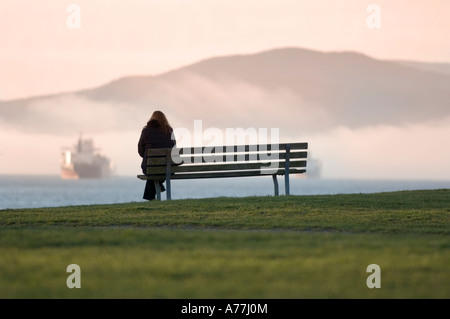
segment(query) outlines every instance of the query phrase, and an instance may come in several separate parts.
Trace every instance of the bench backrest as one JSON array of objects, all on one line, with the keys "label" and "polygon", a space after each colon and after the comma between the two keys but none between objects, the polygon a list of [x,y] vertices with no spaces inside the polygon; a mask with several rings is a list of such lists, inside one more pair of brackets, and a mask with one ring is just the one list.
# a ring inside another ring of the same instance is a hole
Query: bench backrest
[{"label": "bench backrest", "polygon": [[[287,172],[291,174],[305,173],[308,143],[285,143],[283,144],[242,145],[226,146],[211,146],[199,147],[152,149],[147,149],[147,160],[146,175],[151,176],[150,180],[165,179],[169,176],[176,179],[184,179],[222,177],[255,176],[262,175],[283,175]],[[182,162],[182,165],[173,165]]]}]

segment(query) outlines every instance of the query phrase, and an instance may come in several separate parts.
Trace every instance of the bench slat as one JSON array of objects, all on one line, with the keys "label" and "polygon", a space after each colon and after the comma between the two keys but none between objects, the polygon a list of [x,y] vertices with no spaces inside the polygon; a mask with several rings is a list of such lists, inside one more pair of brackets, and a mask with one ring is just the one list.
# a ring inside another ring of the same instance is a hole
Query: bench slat
[{"label": "bench slat", "polygon": [[[267,163],[241,163],[219,164],[192,165],[171,166],[172,173],[200,172],[205,172],[238,170],[242,170],[276,168],[285,168],[285,161],[281,161],[274,164],[272,163],[273,167],[272,165]],[[164,174],[166,171],[166,166],[147,166],[147,174]],[[305,160],[299,161],[290,161],[289,166],[295,168],[302,167],[306,167],[307,164]]]},{"label": "bench slat", "polygon": [[[267,155],[261,156],[257,154],[250,154],[228,155],[220,155],[198,156],[182,156],[181,158],[184,163],[191,165],[191,164],[216,163],[230,163],[243,161],[247,162],[251,161],[276,160],[284,160],[286,157],[286,153],[278,153],[277,159],[275,156],[273,157]],[[147,165],[166,165],[166,157],[152,157],[147,158]],[[296,159],[307,158],[307,151],[302,151],[300,152],[290,152],[290,159]]]},{"label": "bench slat", "polygon": [[147,149],[147,156],[158,157],[167,156],[165,155],[170,154],[172,149],[170,148],[155,148],[153,149]]},{"label": "bench slat", "polygon": [[[156,166],[158,165],[165,166],[167,162],[167,157],[150,157],[152,158],[147,158],[147,166]],[[173,161],[172,164],[173,165],[174,165]]]},{"label": "bench slat", "polygon": [[180,147],[179,150],[180,150],[179,154],[181,155],[186,154],[190,155],[195,154],[201,154],[205,153],[205,148],[207,151],[207,153],[215,153],[244,152],[256,152],[254,151],[264,152],[269,151],[273,149],[281,151],[286,151],[286,145],[290,144],[290,150],[304,150],[308,149],[308,142],[303,143],[291,143],[271,144],[264,144],[258,145],[254,144],[244,145],[215,146],[189,147]]},{"label": "bench slat", "polygon": [[[268,174],[264,174],[257,170],[251,171],[229,172],[225,171],[221,172],[207,173],[197,173],[179,174],[175,174],[171,176],[171,180],[180,179],[200,179],[211,178],[234,177],[259,176],[268,176],[276,174],[277,175],[284,175],[285,171],[283,167],[283,169],[279,169],[274,172],[272,171]],[[155,175],[151,176],[147,175],[138,175],[137,178],[144,180],[160,180],[165,179],[165,175]],[[305,173],[307,169],[290,169],[288,174],[298,174]]]}]

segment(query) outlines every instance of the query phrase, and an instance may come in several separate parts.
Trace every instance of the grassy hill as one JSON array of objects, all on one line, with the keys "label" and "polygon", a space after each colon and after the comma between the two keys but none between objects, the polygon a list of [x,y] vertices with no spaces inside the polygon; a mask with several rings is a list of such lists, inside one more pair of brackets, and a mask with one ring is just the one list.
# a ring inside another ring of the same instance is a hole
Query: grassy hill
[{"label": "grassy hill", "polygon": [[[0,210],[0,298],[226,298],[283,298],[287,299],[334,298],[450,298],[449,264],[450,260],[450,189],[369,194],[193,199],[156,202],[30,209]],[[81,289],[69,289],[65,283],[69,274],[65,270],[72,263],[81,267]],[[381,288],[368,288],[366,282],[369,274],[366,267],[376,263],[381,269]]]}]

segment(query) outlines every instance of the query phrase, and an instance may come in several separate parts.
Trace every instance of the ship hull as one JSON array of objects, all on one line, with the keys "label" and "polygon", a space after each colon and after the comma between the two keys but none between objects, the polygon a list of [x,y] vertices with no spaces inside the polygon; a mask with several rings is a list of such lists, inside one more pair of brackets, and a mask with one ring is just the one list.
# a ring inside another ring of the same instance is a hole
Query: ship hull
[{"label": "ship hull", "polygon": [[79,179],[79,175],[73,170],[73,168],[66,167],[62,167],[61,170],[61,178],[64,179]]},{"label": "ship hull", "polygon": [[66,149],[62,152],[61,173],[61,178],[66,179],[93,178],[105,178],[112,175],[112,163],[109,158],[96,153],[97,149],[94,148],[92,140],[84,140],[80,138],[78,144],[72,149]]},{"label": "ship hull", "polygon": [[91,164],[79,163],[75,163],[74,165],[74,169],[79,178],[104,178],[109,177],[109,168],[101,165]]}]

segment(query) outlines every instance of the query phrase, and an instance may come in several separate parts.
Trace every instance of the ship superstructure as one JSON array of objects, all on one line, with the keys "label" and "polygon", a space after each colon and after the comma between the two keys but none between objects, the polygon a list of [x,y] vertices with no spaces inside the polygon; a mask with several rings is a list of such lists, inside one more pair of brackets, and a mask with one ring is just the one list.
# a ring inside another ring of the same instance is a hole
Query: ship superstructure
[{"label": "ship superstructure", "polygon": [[99,149],[94,147],[93,139],[84,139],[80,136],[78,142],[71,148],[64,148],[62,152],[61,165],[61,178],[66,179],[91,178],[102,178],[109,177],[113,172],[113,162],[107,157],[99,153]]}]

